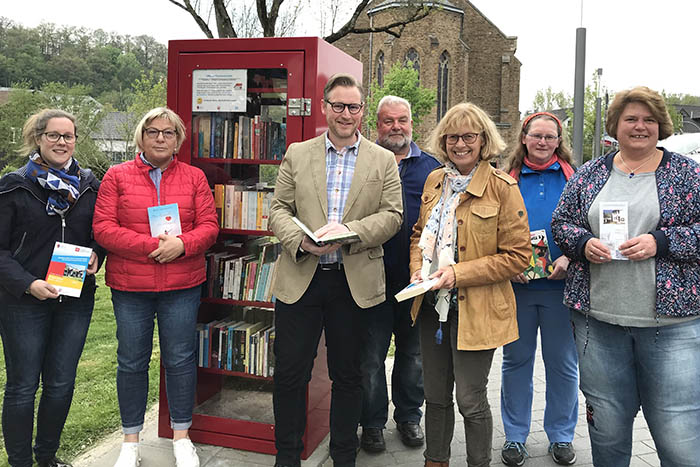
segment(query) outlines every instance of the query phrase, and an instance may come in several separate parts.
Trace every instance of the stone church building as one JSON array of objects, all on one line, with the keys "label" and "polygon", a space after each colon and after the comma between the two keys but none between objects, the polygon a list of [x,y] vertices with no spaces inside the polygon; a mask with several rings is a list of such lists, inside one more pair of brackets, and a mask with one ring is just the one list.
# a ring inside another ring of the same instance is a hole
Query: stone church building
[{"label": "stone church building", "polygon": [[[436,105],[431,113],[424,117],[422,126],[416,129],[425,140],[438,121],[451,106],[464,101],[472,102],[483,108],[492,118],[508,143],[519,122],[519,107],[520,61],[515,57],[517,38],[505,34],[468,0],[444,0],[424,3],[435,8],[425,19],[406,25],[399,39],[386,33],[352,34],[337,41],[333,44],[364,64],[363,85],[368,92],[370,82],[376,81],[381,84],[384,75],[394,63],[411,61],[419,72],[421,86],[437,89]],[[408,9],[415,8],[416,0],[373,0],[357,21],[356,27],[361,28],[387,24],[405,16]]]}]

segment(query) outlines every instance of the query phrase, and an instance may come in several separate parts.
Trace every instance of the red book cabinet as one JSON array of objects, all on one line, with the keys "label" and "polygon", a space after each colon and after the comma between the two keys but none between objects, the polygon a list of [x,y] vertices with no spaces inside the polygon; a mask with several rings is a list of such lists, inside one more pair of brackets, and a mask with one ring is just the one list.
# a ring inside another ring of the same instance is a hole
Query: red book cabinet
[{"label": "red book cabinet", "polygon": [[[267,209],[278,166],[289,143],[306,140],[326,130],[326,120],[319,110],[325,84],[332,73],[347,72],[361,79],[363,64],[318,38],[219,39],[170,41],[168,59],[168,106],[178,113],[187,126],[187,136],[178,155],[180,161],[198,166],[205,172],[214,192],[220,214],[221,231],[216,245],[207,256],[209,278],[198,316],[198,366],[196,400],[190,437],[197,442],[274,454],[274,421],[272,407],[273,340],[274,332],[269,284],[274,273],[274,256],[280,247],[264,238],[272,235],[267,226]],[[307,421],[302,458],[307,459],[329,431],[330,384],[327,370],[325,344],[321,341],[307,393]],[[160,401],[158,431],[160,437],[172,437],[163,370],[161,366]]]}]

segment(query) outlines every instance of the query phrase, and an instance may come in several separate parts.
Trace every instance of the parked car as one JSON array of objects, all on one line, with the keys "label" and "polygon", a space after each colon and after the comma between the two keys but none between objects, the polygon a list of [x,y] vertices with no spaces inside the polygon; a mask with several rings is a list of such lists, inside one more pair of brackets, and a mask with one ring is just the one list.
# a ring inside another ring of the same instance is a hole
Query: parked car
[{"label": "parked car", "polygon": [[659,141],[658,145],[661,146],[670,151],[685,155],[699,162],[700,162],[700,133],[685,133],[683,134],[675,134],[664,140]]}]

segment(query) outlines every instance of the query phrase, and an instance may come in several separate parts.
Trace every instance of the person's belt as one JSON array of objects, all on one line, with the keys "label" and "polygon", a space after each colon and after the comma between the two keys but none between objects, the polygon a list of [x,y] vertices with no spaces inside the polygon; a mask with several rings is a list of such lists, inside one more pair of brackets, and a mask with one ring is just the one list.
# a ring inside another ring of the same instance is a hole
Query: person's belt
[{"label": "person's belt", "polygon": [[318,267],[321,271],[339,271],[343,269],[343,263],[337,262],[333,263],[320,263]]}]

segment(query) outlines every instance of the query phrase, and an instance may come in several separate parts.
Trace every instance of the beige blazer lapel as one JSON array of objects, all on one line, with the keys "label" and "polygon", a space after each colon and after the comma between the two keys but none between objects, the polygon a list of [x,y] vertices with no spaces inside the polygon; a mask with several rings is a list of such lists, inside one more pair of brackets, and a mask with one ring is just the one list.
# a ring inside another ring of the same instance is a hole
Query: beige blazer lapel
[{"label": "beige blazer lapel", "polygon": [[326,162],[326,153],[325,136],[322,135],[311,147],[309,156],[313,158],[311,165],[312,173],[312,178],[322,209],[324,219],[328,219],[328,204],[327,185]]},{"label": "beige blazer lapel", "polygon": [[343,221],[347,220],[346,218],[351,211],[353,206],[366,182],[368,177],[372,172],[371,167],[375,162],[369,153],[365,138],[362,138],[358,147],[358,151],[353,178],[345,203],[343,214]]}]

